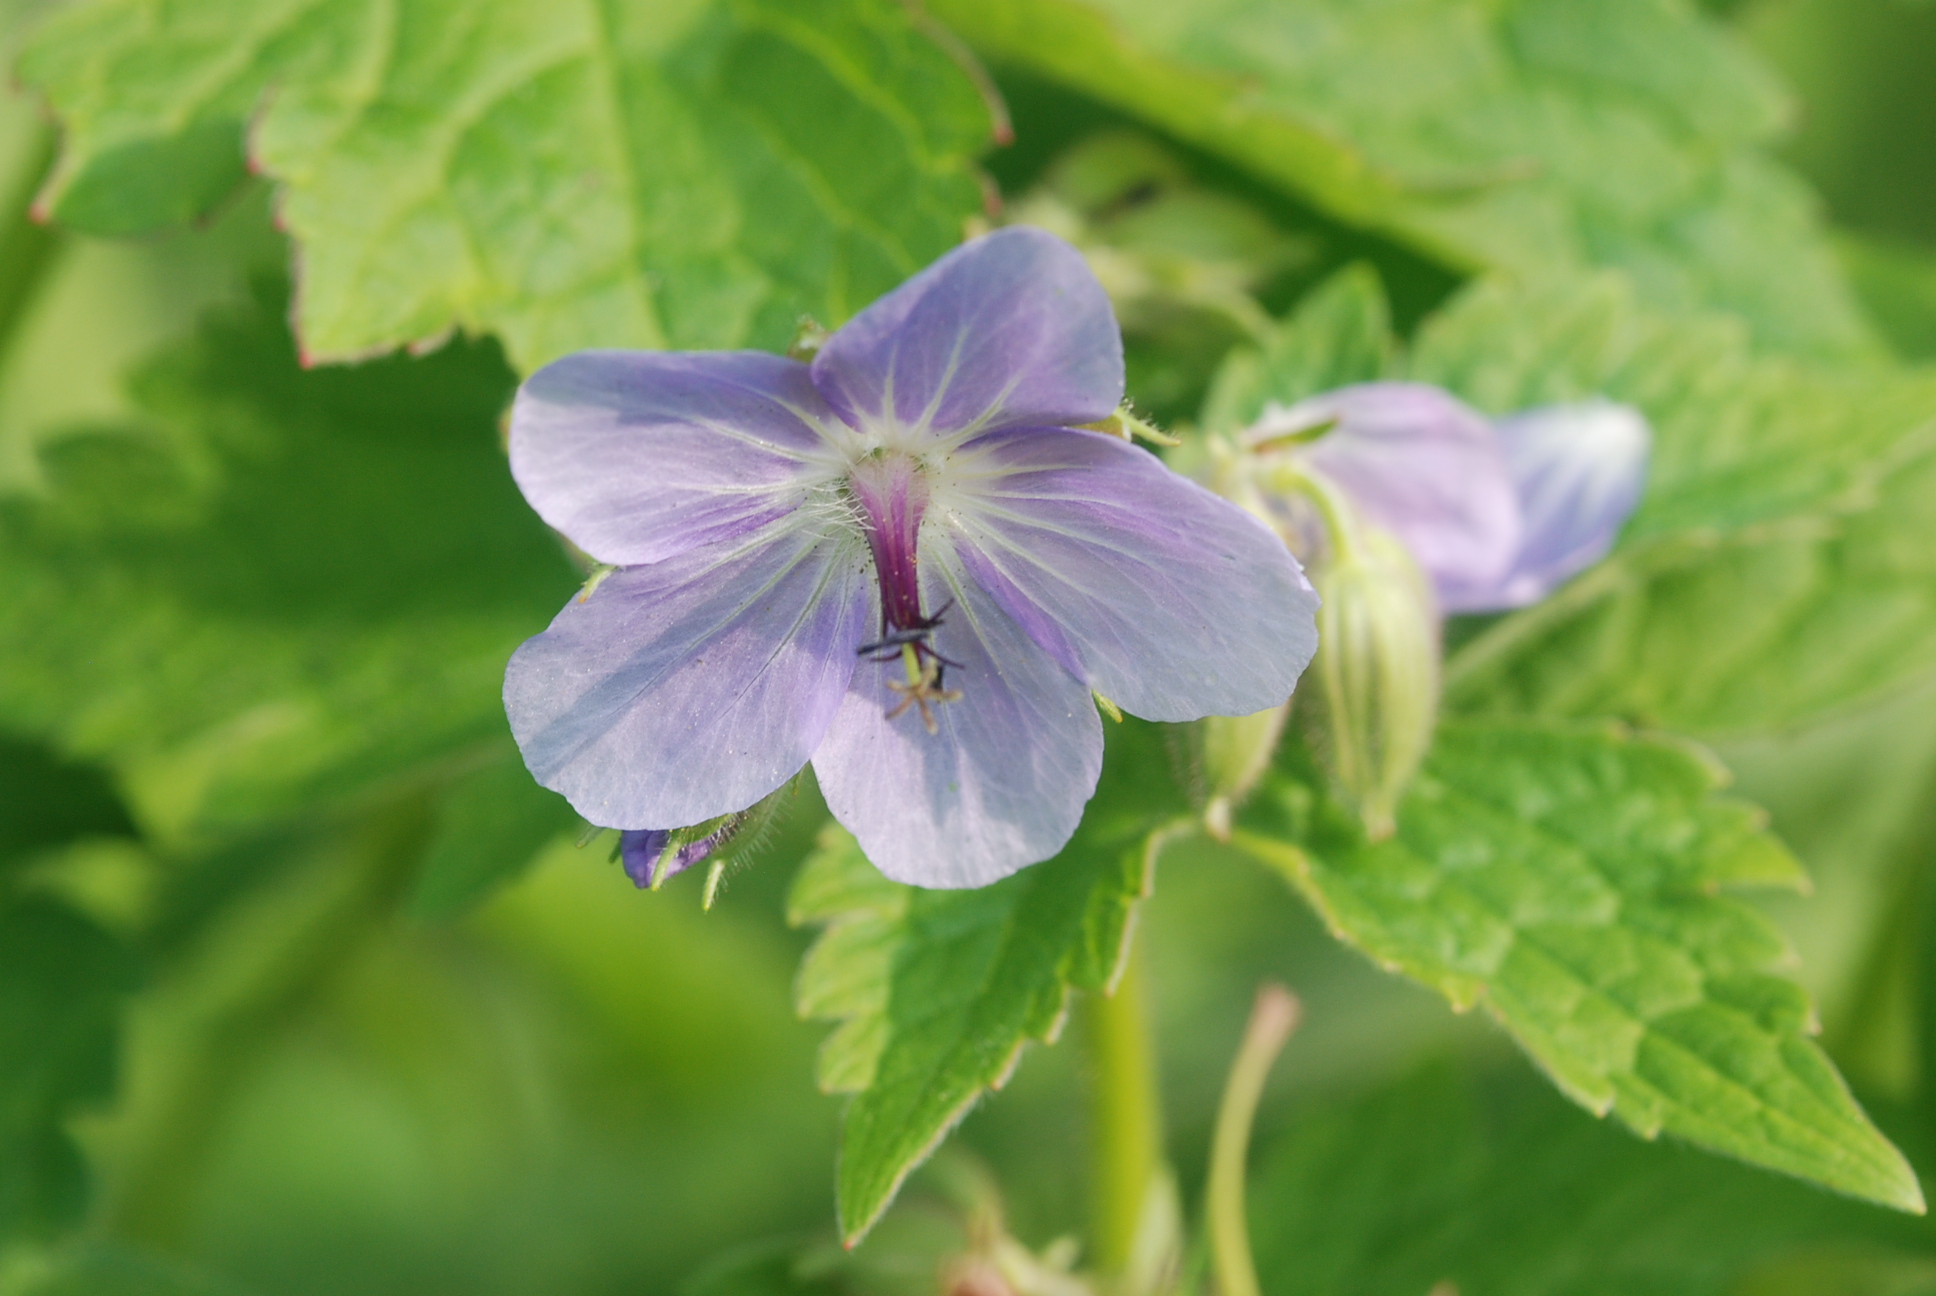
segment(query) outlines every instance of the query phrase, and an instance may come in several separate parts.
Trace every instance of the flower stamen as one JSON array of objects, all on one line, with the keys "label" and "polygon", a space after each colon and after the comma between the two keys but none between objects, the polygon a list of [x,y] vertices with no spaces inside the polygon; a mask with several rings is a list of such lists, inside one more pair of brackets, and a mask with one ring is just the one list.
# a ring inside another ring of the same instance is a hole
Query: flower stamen
[{"label": "flower stamen", "polygon": [[925,644],[905,643],[901,646],[901,655],[907,677],[905,681],[889,679],[887,687],[902,696],[901,701],[886,714],[889,721],[897,719],[911,707],[917,707],[923,724],[930,736],[938,733],[938,724],[930,708],[931,704],[955,702],[962,698],[961,690],[944,688],[945,662],[929,650],[925,659],[920,653]]}]

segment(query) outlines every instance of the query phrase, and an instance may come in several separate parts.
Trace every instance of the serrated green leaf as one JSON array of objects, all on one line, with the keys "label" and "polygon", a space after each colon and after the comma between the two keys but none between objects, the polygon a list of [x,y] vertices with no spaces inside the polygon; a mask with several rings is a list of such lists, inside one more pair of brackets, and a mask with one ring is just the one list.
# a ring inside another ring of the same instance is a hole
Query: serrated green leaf
[{"label": "serrated green leaf", "polygon": [[1028,1041],[1052,1041],[1062,1028],[1072,991],[1108,992],[1119,972],[1136,902],[1146,893],[1159,829],[1184,808],[1167,773],[1163,737],[1156,727],[1131,721],[1112,737],[1102,788],[1072,843],[1059,856],[978,891],[931,891],[889,882],[868,863],[849,833],[831,824],[797,879],[789,904],[789,921],[827,928],[803,961],[795,996],[802,1015],[841,1022],[823,1047],[818,1076],[824,1089],[854,1093],[843,1120],[836,1189],[843,1236],[851,1242],[866,1232],[888,1205],[907,1173],[923,1160],[983,1093],[1004,1083]]},{"label": "serrated green leaf", "polygon": [[1756,808],[1715,795],[1722,775],[1709,757],[1684,744],[1597,728],[1448,724],[1400,811],[1395,837],[1368,844],[1351,817],[1292,782],[1253,803],[1252,816],[1275,829],[1246,828],[1237,841],[1294,882],[1338,936],[1383,964],[1440,991],[1459,1009],[1483,1004],[1569,1097],[1599,1114],[1612,1113],[1645,1138],[1664,1131],[1719,1152],[1902,1209],[1922,1211],[1922,1194],[1906,1161],[1872,1126],[1810,1035],[1816,1027],[1802,988],[1771,972],[1789,953],[1775,926],[1759,911],[1724,893],[1737,887],[1802,887],[1801,867],[1764,828]]},{"label": "serrated green leaf", "polygon": [[1221,0],[1179,6],[1162,0],[931,0],[929,7],[990,57],[1062,82],[1238,164],[1348,224],[1376,231],[1460,269],[1494,268],[1527,275],[1595,265],[1629,270],[1652,304],[1722,308],[1747,319],[1757,345],[1847,356],[1873,347],[1822,233],[1812,197],[1762,151],[1789,113],[1784,93],[1729,33],[1668,0],[1409,0],[1373,5],[1346,0]]},{"label": "serrated green leaf", "polygon": [[1844,369],[1753,355],[1738,324],[1712,314],[1671,317],[1641,307],[1621,278],[1601,275],[1584,281],[1474,285],[1422,328],[1404,370],[1409,377],[1446,386],[1491,414],[1599,394],[1630,403],[1647,415],[1655,434],[1646,495],[1610,560],[1557,598],[1502,620],[1452,656],[1447,667],[1447,704],[1456,711],[1607,715],[1709,735],[1774,728],[1875,695],[1936,663],[1936,592],[1915,537],[1936,479],[1922,464],[1936,432],[1936,372],[1880,366]]},{"label": "serrated green leaf", "polygon": [[564,799],[537,784],[508,738],[489,761],[454,781],[444,795],[438,814],[438,821],[407,907],[419,918],[438,919],[458,914],[522,871],[551,840],[581,822]]},{"label": "serrated green leaf", "polygon": [[[902,887],[891,905],[878,900],[832,921],[803,964],[798,994],[803,1015],[846,1017],[823,1048],[818,1074],[824,1088],[856,1094],[844,1117],[837,1184],[842,1233],[851,1240],[865,1234],[886,1207],[907,1173],[926,1157],[983,1092],[1003,1085],[1028,1041],[1052,1041],[1062,1028],[1071,990],[1105,991],[1113,984],[1134,904],[1145,892],[1149,850],[1138,842],[1111,850],[1071,851],[1002,883],[968,892],[931,892]],[[803,873],[803,884],[815,890],[860,889],[860,874],[875,872],[845,831],[830,826]],[[794,921],[826,921],[829,916],[794,908]]]},{"label": "serrated green leaf", "polygon": [[1321,392],[1385,377],[1395,358],[1388,305],[1376,270],[1360,262],[1337,272],[1301,299],[1294,311],[1273,328],[1264,347],[1235,350],[1222,363],[1205,402],[1202,423],[1207,432],[1226,433],[1241,429],[1257,419],[1269,404],[1290,405]]},{"label": "serrated green leaf", "polygon": [[0,500],[0,721],[113,769],[141,825],[169,837],[305,812],[502,742],[502,665],[518,641],[544,626],[576,583],[566,559],[510,483],[495,423],[512,383],[493,346],[453,345],[424,360],[391,359],[348,370],[301,370],[274,299],[254,310],[210,321],[195,339],[147,364],[132,385],[152,428],[75,434],[51,442],[42,456],[52,495]]},{"label": "serrated green leaf", "polygon": [[497,332],[522,370],[583,346],[781,347],[803,311],[834,324],[955,243],[983,200],[968,159],[987,139],[988,116],[966,75],[891,0],[729,0],[633,5],[276,0],[155,7],[144,0],[94,0],[54,16],[20,61],[22,79],[45,94],[68,131],[64,152],[41,202],[54,219],[91,232],[128,233],[181,222],[208,210],[253,166],[281,186],[280,215],[301,251],[300,334],[309,357],[335,360],[435,338],[453,328]]},{"label": "serrated green leaf", "polygon": [[77,1109],[109,1098],[115,1081],[121,1007],[136,978],[133,956],[121,942],[67,906],[43,898],[27,896],[0,906],[0,1237],[42,1233],[77,1220],[86,1205],[87,1173],[64,1124]]},{"label": "serrated green leaf", "polygon": [[[1272,1296],[1344,1296],[1348,1293],[1424,1293],[1442,1282],[1459,1291],[1504,1296],[1599,1296],[1608,1292],[1714,1296],[1744,1292],[1744,1273],[1786,1263],[1804,1247],[1838,1241],[1877,1248],[1909,1241],[1916,1224],[1866,1206],[1829,1200],[1811,1189],[1670,1146],[1637,1143],[1521,1083],[1481,1080],[1437,1063],[1389,1087],[1351,1100],[1301,1110],[1260,1155],[1249,1199],[1260,1284]],[[1871,1290],[1847,1284],[1853,1269],[1831,1269],[1809,1292]]]}]

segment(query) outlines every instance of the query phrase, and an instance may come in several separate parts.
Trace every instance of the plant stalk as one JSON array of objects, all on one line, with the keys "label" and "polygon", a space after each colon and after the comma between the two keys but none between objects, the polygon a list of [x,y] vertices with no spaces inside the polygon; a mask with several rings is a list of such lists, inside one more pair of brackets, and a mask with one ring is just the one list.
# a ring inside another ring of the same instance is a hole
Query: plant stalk
[{"label": "plant stalk", "polygon": [[1091,1078],[1091,1269],[1110,1276],[1121,1273],[1132,1258],[1150,1187],[1164,1174],[1163,1133],[1158,1082],[1146,1000],[1146,976],[1138,942],[1132,936],[1122,976],[1113,994],[1092,996],[1085,1002],[1082,1025]]},{"label": "plant stalk", "polygon": [[1261,986],[1225,1090],[1215,1126],[1210,1164],[1207,1204],[1212,1269],[1218,1296],[1260,1296],[1248,1235],[1245,1199],[1247,1153],[1255,1111],[1271,1066],[1298,1023],[1302,1011],[1298,1000],[1286,988],[1269,982]]}]

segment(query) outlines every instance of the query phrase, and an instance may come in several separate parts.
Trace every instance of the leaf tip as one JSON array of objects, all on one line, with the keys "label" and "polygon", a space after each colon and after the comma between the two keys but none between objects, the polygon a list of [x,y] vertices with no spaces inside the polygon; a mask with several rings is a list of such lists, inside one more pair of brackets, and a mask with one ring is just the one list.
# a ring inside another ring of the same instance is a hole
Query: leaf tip
[{"label": "leaf tip", "polygon": [[1917,1174],[1900,1150],[1889,1144],[1888,1149],[1893,1155],[1875,1190],[1864,1194],[1877,1203],[1910,1215],[1924,1216],[1928,1214],[1926,1199]]}]

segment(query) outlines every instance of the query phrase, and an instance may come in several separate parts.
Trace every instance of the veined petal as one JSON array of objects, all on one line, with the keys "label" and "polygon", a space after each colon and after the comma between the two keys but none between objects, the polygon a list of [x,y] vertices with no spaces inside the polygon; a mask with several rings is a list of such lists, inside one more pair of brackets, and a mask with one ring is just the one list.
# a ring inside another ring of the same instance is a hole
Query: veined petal
[{"label": "veined petal", "polygon": [[1521,531],[1519,508],[1505,456],[1489,422],[1439,387],[1409,383],[1369,383],[1338,389],[1268,415],[1251,438],[1269,440],[1272,428],[1314,427],[1335,420],[1335,427],[1295,452],[1304,464],[1343,488],[1368,521],[1398,536],[1442,597],[1451,590],[1499,580],[1519,550]]},{"label": "veined petal", "polygon": [[758,352],[698,353],[584,351],[546,365],[522,385],[513,408],[510,436],[511,470],[523,494],[545,521],[599,561],[619,565],[654,563],[706,543],[749,534],[798,508],[814,483],[829,476],[828,453],[812,420],[834,418],[813,386],[805,364]]},{"label": "veined petal", "polygon": [[955,454],[949,492],[932,507],[960,537],[959,552],[968,571],[1035,640],[1077,676],[1133,714],[1166,722],[1251,713],[1285,702],[1316,649],[1316,595],[1282,542],[1249,513],[1173,472],[1152,455],[1113,436],[1065,429],[1021,429],[979,437]]},{"label": "veined petal", "polygon": [[887,719],[903,698],[888,686],[903,669],[901,661],[863,662],[813,764],[827,805],[883,873],[899,881],[938,889],[983,886],[1056,853],[1071,836],[1097,783],[1103,754],[1100,722],[1087,688],[1044,652],[962,571],[941,543],[924,546],[922,569],[930,606],[954,605],[933,637],[936,651],[953,662],[945,679],[962,697],[933,707],[938,732],[930,734],[913,712]]},{"label": "veined petal", "polygon": [[1523,606],[1542,600],[1567,579],[1602,559],[1641,499],[1652,437],[1645,417],[1631,407],[1597,397],[1584,402],[1533,409],[1498,421],[1496,430],[1517,489],[1524,529],[1516,559],[1497,581],[1441,590],[1441,602],[1448,612],[1483,612]]},{"label": "veined petal", "polygon": [[971,429],[1094,422],[1115,412],[1124,391],[1122,339],[1105,292],[1075,248],[1043,231],[1017,225],[966,243],[866,309],[835,333],[812,363],[813,380],[827,400],[853,426],[945,435]]},{"label": "veined petal", "polygon": [[697,823],[753,804],[801,768],[820,741],[849,687],[859,645],[868,635],[871,597],[865,549],[856,538],[825,539],[801,527],[779,527],[746,541],[716,542],[655,564],[621,569],[566,606],[547,630],[519,647],[506,671],[505,704],[515,738],[533,775],[596,824],[633,829]]}]

